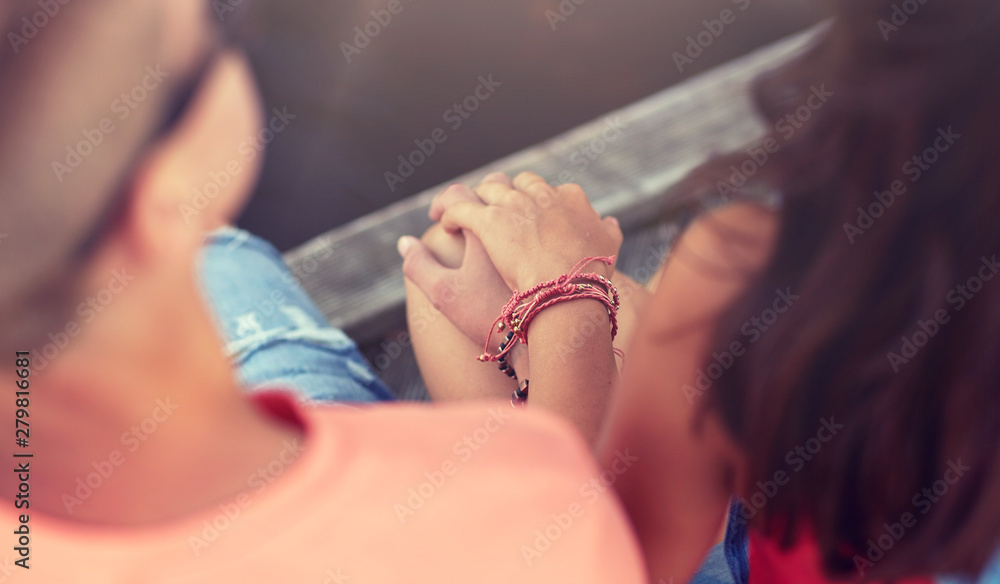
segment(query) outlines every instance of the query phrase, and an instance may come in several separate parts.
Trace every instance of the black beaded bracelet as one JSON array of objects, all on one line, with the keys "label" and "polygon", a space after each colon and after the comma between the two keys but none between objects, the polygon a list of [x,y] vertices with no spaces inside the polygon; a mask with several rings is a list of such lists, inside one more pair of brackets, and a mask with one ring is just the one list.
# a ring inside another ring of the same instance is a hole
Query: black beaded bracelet
[{"label": "black beaded bracelet", "polygon": [[511,402],[514,407],[522,406],[523,407],[527,401],[529,388],[529,380],[525,379],[519,385],[517,389],[513,393]]},{"label": "black beaded bracelet", "polygon": [[[513,379],[517,378],[516,372],[512,366],[506,361],[506,356],[502,356],[497,359],[500,371],[504,372],[509,377]],[[509,332],[504,340],[499,347],[499,351],[502,352],[512,340],[514,335],[514,332]]]},{"label": "black beaded bracelet", "polygon": [[[526,379],[519,383],[511,398],[511,405],[514,407],[525,407],[528,395],[529,381]],[[497,359],[500,371],[506,374],[508,377],[517,381],[517,375],[515,370],[506,360],[506,356],[502,356]],[[514,336],[515,332],[508,332],[507,336],[499,346],[499,352],[502,352],[512,340]]]}]

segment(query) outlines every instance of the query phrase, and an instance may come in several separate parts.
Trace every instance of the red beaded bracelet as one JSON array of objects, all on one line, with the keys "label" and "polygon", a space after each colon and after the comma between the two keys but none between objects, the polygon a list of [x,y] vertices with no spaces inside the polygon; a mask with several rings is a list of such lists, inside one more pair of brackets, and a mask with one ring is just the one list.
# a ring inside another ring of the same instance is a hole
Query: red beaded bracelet
[{"label": "red beaded bracelet", "polygon": [[[618,334],[617,313],[620,307],[620,298],[617,289],[610,280],[603,276],[592,273],[582,274],[581,270],[591,263],[598,261],[614,266],[615,256],[607,257],[590,257],[580,260],[571,272],[549,281],[541,283],[524,292],[515,292],[498,317],[491,326],[483,353],[477,358],[482,362],[504,361],[517,342],[527,345],[528,328],[532,320],[543,310],[562,302],[581,299],[594,299],[604,304],[608,312],[612,330],[612,340]],[[510,331],[496,354],[490,354],[489,349],[494,330],[503,331],[506,327]]]}]

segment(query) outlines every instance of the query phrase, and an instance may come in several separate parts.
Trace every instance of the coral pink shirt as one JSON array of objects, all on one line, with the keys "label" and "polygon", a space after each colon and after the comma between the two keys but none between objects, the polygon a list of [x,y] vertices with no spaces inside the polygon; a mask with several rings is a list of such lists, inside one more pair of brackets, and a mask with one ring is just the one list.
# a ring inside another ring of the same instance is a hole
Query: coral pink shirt
[{"label": "coral pink shirt", "polygon": [[[0,581],[13,582],[121,584],[152,583],[278,583],[351,584],[460,582],[464,584],[594,582],[625,584],[643,582],[643,566],[638,546],[615,495],[600,481],[600,473],[583,443],[565,423],[543,414],[515,411],[501,403],[437,407],[408,405],[353,409],[338,407],[303,408],[288,396],[272,393],[255,398],[268,414],[301,424],[306,438],[302,444],[288,443],[282,457],[249,478],[244,494],[201,514],[166,524],[137,528],[98,528],[32,515],[30,571],[14,566],[10,548],[0,554],[11,558],[0,566]],[[13,505],[3,505],[0,514],[1,526],[16,526]]]}]

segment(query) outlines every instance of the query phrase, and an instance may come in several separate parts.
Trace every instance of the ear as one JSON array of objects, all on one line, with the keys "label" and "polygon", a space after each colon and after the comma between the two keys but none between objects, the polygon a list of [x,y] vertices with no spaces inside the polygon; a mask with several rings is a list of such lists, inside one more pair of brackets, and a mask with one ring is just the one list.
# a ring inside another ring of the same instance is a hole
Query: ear
[{"label": "ear", "polygon": [[180,123],[146,156],[145,169],[136,186],[154,216],[178,218],[199,237],[212,230],[230,223],[245,203],[257,182],[263,157],[255,148],[248,146],[261,128],[261,105],[247,60],[240,55],[227,53],[220,57],[206,78]]},{"label": "ear", "polygon": [[247,60],[237,53],[226,53],[217,60],[179,124],[147,153],[132,183],[132,196],[127,221],[131,249],[163,258],[164,254],[177,258],[177,252],[197,250],[208,232],[229,222],[242,207],[257,181],[262,157],[255,153],[251,158],[243,152],[243,144],[260,129],[260,105]]},{"label": "ear", "polygon": [[131,183],[129,201],[123,216],[120,234],[129,253],[136,262],[163,262],[169,259],[195,253],[200,246],[207,231],[204,215],[186,216],[177,201],[181,199],[182,187],[170,177],[176,176],[165,160],[154,153],[141,168]]}]

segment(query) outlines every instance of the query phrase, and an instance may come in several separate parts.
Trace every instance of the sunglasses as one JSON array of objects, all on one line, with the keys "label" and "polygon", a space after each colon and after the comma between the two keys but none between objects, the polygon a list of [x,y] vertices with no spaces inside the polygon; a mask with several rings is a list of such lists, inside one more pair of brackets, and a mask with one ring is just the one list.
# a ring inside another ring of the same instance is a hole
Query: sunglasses
[{"label": "sunglasses", "polygon": [[139,164],[153,145],[161,141],[175,130],[194,101],[209,75],[223,53],[241,44],[242,25],[249,8],[250,0],[244,0],[230,13],[212,13],[209,17],[214,25],[212,44],[198,64],[173,93],[155,129],[136,151],[126,169],[118,180],[115,188],[91,229],[76,247],[71,257],[78,262],[90,256],[105,236],[124,214]]}]

